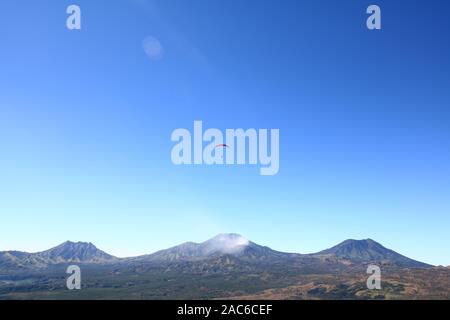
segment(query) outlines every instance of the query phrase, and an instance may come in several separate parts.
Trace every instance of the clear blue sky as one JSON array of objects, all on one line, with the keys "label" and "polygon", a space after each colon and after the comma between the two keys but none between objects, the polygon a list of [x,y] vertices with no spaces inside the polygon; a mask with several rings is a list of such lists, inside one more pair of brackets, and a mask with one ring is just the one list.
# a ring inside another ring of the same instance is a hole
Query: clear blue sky
[{"label": "clear blue sky", "polygon": [[[407,256],[433,264],[450,264],[450,3],[446,1],[256,1],[165,0],[161,1],[40,1],[2,0],[0,17],[0,250],[41,251],[67,240],[92,242],[102,249],[118,256],[145,254],[190,240],[199,242],[222,232],[238,232],[255,242],[280,250],[307,253],[324,249],[348,238],[371,238]],[[259,176],[259,167],[175,167],[170,160],[171,132],[177,128],[191,128],[194,120],[202,120],[205,127],[228,128],[280,128],[280,173],[274,177]],[[377,3],[382,9],[382,31],[370,31],[365,27],[366,7]],[[74,2],[82,8],[82,31],[66,30],[66,7]],[[150,59],[143,50],[143,40],[150,36],[159,40],[164,52],[159,60]]]}]

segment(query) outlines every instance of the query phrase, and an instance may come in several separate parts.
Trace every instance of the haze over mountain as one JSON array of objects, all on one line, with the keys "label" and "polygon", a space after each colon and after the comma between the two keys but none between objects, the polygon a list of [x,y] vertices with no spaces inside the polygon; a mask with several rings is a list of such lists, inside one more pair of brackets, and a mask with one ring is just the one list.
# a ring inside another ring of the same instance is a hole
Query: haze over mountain
[{"label": "haze over mountain", "polygon": [[135,258],[138,260],[159,261],[170,261],[197,260],[226,255],[242,258],[265,259],[279,259],[286,258],[293,255],[288,253],[280,252],[273,250],[268,247],[262,246],[252,242],[240,235],[236,234],[220,234],[202,243],[197,243],[189,242],[164,250],[159,251],[153,254]]}]

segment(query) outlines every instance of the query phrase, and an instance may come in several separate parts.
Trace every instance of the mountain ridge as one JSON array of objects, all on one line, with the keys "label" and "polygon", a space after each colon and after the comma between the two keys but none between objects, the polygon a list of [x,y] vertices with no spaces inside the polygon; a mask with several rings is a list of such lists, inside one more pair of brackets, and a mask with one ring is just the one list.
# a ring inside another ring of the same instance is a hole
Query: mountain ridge
[{"label": "mountain ridge", "polygon": [[220,234],[204,242],[199,243],[191,242],[186,242],[182,244],[147,255],[136,257],[137,260],[158,261],[202,260],[201,259],[216,257],[222,255],[229,255],[237,257],[244,257],[261,259],[266,258],[285,258],[294,254],[277,251],[266,246],[262,246],[250,241],[244,237],[238,234],[231,233],[229,234]]},{"label": "mountain ridge", "polygon": [[0,252],[0,268],[7,266],[12,267],[14,266],[21,269],[34,268],[44,268],[53,265],[67,263],[86,263],[99,264],[117,262],[119,259],[97,248],[96,246],[89,242],[75,242],[67,241],[63,243],[47,250],[33,253],[18,251],[6,251]]},{"label": "mountain ridge", "polygon": [[274,250],[266,246],[259,245],[238,234],[231,233],[227,234],[220,234],[201,243],[188,242],[150,254],[126,258],[118,258],[99,249],[90,242],[77,242],[67,241],[57,246],[44,251],[33,253],[18,251],[6,251],[0,252],[0,269],[23,268],[45,268],[52,265],[71,263],[98,264],[164,262],[179,262],[200,261],[210,259],[215,259],[226,256],[233,257],[245,261],[278,263],[282,262],[289,263],[290,259],[305,264],[330,263],[356,265],[360,264],[377,263],[409,268],[428,268],[433,266],[431,265],[411,259],[383,246],[372,239],[357,240],[351,239],[346,240],[330,248],[311,254],[289,253]]},{"label": "mountain ridge", "polygon": [[331,256],[339,259],[348,260],[353,262],[360,263],[377,262],[381,264],[389,263],[393,263],[399,266],[418,268],[422,268],[432,267],[432,265],[428,264],[409,258],[383,246],[379,243],[369,238],[369,239],[358,240],[352,239],[348,239],[328,249],[317,252],[312,256],[321,257]]}]

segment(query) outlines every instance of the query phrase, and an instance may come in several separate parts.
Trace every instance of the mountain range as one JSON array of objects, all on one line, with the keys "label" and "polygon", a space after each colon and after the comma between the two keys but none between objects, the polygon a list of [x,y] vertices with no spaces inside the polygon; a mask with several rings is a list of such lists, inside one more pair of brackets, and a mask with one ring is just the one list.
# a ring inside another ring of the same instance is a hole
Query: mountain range
[{"label": "mountain range", "polygon": [[[238,234],[221,234],[201,243],[188,242],[150,254],[126,258],[118,258],[99,249],[91,243],[68,241],[48,250],[35,253],[12,251],[0,252],[0,299],[195,299],[346,299],[450,299],[450,268],[433,266],[404,256],[370,239],[358,240],[346,240],[333,247],[314,253],[307,254],[280,252],[253,242]],[[82,290],[66,290],[67,266],[74,264],[81,268],[82,280]],[[367,268],[371,263],[380,266],[382,274],[382,290],[368,290],[366,283],[368,277]]]},{"label": "mountain range", "polygon": [[332,263],[344,266],[374,263],[407,268],[428,268],[433,266],[406,257],[393,251],[370,239],[362,240],[347,240],[331,248],[312,254],[286,253],[274,250],[268,247],[256,244],[237,234],[221,234],[202,243],[189,242],[164,250],[152,254],[129,258],[117,258],[95,247],[92,243],[68,241],[46,251],[34,253],[11,251],[0,252],[0,273],[6,273],[10,270],[15,272],[19,270],[40,269],[53,265],[74,263],[99,265],[110,264],[131,264],[174,262],[190,262],[201,261],[223,257],[234,258],[244,261],[250,261],[262,263],[277,263],[291,261],[299,261],[308,262],[313,265]]}]

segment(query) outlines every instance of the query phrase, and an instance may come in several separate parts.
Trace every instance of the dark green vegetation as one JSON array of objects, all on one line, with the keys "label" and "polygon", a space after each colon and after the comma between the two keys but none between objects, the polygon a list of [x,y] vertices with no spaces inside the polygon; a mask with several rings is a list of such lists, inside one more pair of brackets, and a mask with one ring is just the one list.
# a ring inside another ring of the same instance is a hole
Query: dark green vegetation
[{"label": "dark green vegetation", "polygon": [[[372,240],[348,240],[330,249],[314,254],[305,255],[279,252],[253,243],[238,235],[231,234],[218,236],[203,243],[188,243],[149,255],[134,258],[118,259],[101,251],[91,244],[67,242],[57,247],[41,253],[5,252],[0,253],[0,299],[205,299],[228,298],[268,299],[406,299],[421,298],[450,299],[450,269],[438,268],[404,257],[384,247]],[[82,272],[82,290],[69,291],[66,287],[66,267],[72,264],[80,265]],[[366,267],[371,263],[379,265],[382,270],[382,290],[368,290],[366,286]]]}]

